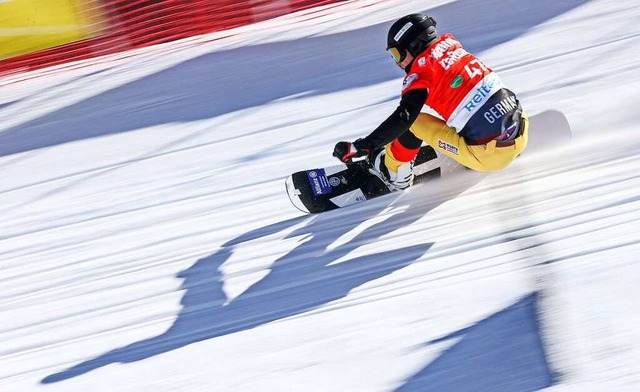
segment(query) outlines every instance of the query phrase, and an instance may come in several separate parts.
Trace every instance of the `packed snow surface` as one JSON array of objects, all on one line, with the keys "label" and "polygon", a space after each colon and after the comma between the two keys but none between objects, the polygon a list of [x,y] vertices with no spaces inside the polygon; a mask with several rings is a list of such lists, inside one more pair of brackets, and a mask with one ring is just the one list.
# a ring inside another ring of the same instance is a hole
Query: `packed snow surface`
[{"label": "packed snow surface", "polygon": [[[640,5],[637,0],[546,0],[352,1],[231,31],[181,41],[64,69],[0,78],[0,391],[507,391],[640,391],[640,173],[638,107],[640,100]],[[384,50],[387,29],[396,18],[411,12],[427,12],[437,20],[440,33],[451,32],[498,73],[532,115],[553,108],[565,113],[574,129],[571,144],[523,156],[505,171],[484,176],[471,172],[320,216],[302,214],[291,205],[284,191],[284,180],[290,172],[337,163],[331,154],[335,142],[365,136],[396,108],[403,75]]]}]

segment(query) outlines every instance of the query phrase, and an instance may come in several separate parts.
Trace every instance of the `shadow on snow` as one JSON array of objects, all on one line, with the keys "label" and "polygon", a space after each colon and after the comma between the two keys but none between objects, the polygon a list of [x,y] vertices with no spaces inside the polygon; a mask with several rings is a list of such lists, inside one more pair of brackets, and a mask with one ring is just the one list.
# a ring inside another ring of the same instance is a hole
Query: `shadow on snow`
[{"label": "shadow on snow", "polygon": [[[335,241],[381,213],[396,195],[391,195],[344,210],[284,221],[251,231],[229,241],[211,255],[199,260],[190,268],[179,273],[185,291],[181,303],[183,308],[174,322],[163,334],[116,349],[57,373],[48,376],[41,381],[46,385],[82,375],[113,363],[128,363],[142,360],[202,341],[258,327],[270,322],[307,312],[344,297],[353,289],[406,267],[427,253],[433,243],[424,243],[332,264],[363,244],[375,242],[380,238],[421,219],[432,209],[477,184],[485,176],[468,174],[459,177],[465,180],[452,187],[439,187],[439,181],[430,182],[434,187],[420,186],[420,193],[408,193],[398,200],[396,213],[388,212],[387,219],[368,227],[348,242],[331,249]],[[462,391],[532,391],[552,384],[552,377],[545,361],[537,320],[537,295],[533,294],[470,327],[427,344],[456,338],[460,340],[400,387],[399,391],[427,391],[431,390]],[[275,261],[267,275],[236,298],[229,301],[224,292],[221,267],[239,247],[248,242],[291,230],[286,239],[303,236],[306,240]],[[336,214],[342,217],[336,225]]]},{"label": "shadow on snow", "polygon": [[[339,238],[380,213],[386,206],[384,199],[369,203],[336,225],[336,214],[330,213],[292,219],[249,232],[226,243],[215,253],[199,260],[190,268],[179,273],[178,277],[183,279],[184,296],[181,301],[183,308],[171,327],[161,335],[116,349],[63,371],[46,377],[41,383],[54,383],[81,375],[112,363],[126,363],[138,361],[198,342],[258,327],[267,323],[306,312],[344,297],[353,289],[402,269],[421,257],[430,249],[432,243],[424,243],[353,259],[336,264],[330,265],[364,243],[375,242],[379,238],[419,219],[436,205],[432,204],[413,207],[410,213],[394,213],[386,220],[370,226],[350,241],[333,249],[327,249]],[[293,229],[286,239],[301,236],[311,237],[273,263],[268,274],[239,296],[229,301],[223,291],[223,278],[220,268],[229,258],[237,247],[249,241]]]},{"label": "shadow on snow", "polygon": [[538,293],[533,293],[521,299],[512,305],[484,319],[469,327],[428,343],[433,344],[456,338],[461,339],[442,353],[439,357],[407,381],[395,392],[423,392],[436,391],[459,392],[526,392],[535,391],[551,386],[555,381],[546,361],[537,316]]}]

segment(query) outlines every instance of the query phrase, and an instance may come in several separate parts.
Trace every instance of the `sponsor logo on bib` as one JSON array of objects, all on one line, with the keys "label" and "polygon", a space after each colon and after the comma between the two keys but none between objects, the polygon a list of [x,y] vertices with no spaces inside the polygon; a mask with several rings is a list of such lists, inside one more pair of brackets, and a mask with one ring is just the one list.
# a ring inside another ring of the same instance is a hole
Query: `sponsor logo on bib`
[{"label": "sponsor logo on bib", "polygon": [[463,78],[461,75],[457,75],[454,80],[450,83],[450,87],[453,88],[457,88],[461,86],[463,82],[464,79]]}]

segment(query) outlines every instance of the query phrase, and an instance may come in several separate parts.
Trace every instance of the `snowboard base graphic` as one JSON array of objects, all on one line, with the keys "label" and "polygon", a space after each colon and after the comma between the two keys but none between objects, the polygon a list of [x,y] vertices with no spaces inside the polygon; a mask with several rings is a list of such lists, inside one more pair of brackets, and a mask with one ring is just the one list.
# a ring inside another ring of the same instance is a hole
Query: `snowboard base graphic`
[{"label": "snowboard base graphic", "polygon": [[[369,171],[370,163],[366,160],[350,164],[341,164],[329,167],[300,171],[289,176],[286,181],[286,190],[293,205],[305,213],[316,213],[331,210],[367,200],[393,192],[385,183],[385,182]],[[426,179],[440,176],[440,169],[438,165],[429,165],[429,162],[437,158],[435,151],[430,146],[422,146],[419,152],[414,165],[414,185]]]}]

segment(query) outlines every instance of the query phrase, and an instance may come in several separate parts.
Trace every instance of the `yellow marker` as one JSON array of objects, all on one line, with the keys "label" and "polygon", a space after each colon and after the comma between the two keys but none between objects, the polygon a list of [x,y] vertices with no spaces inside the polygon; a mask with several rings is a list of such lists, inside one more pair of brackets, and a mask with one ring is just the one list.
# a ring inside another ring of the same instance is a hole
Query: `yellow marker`
[{"label": "yellow marker", "polygon": [[0,0],[0,60],[11,57],[80,40],[91,37],[96,29],[96,25],[91,23],[91,18],[84,12],[78,0]]}]

